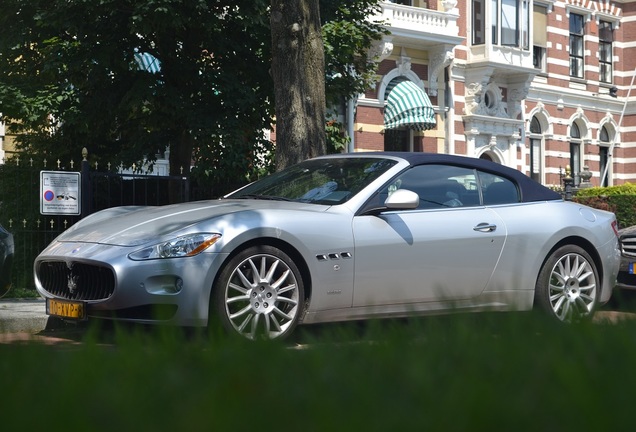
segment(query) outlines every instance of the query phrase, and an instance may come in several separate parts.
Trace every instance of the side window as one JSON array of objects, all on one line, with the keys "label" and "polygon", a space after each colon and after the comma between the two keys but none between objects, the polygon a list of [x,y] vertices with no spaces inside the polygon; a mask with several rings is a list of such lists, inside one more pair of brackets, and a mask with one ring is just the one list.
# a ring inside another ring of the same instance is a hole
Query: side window
[{"label": "side window", "polygon": [[479,194],[475,172],[471,169],[446,165],[420,165],[409,169],[400,175],[389,184],[386,192],[389,194],[399,189],[406,189],[417,193],[420,199],[419,209],[428,209],[460,207],[479,205]]},{"label": "side window", "polygon": [[492,205],[518,203],[519,201],[519,194],[516,185],[509,179],[489,173],[479,172],[479,181],[481,185],[484,205]]}]

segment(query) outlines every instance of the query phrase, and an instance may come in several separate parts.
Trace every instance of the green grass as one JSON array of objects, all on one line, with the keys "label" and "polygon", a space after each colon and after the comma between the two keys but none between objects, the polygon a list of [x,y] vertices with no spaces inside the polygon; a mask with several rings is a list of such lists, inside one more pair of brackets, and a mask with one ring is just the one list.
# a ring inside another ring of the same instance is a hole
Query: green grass
[{"label": "green grass", "polygon": [[0,345],[0,418],[3,430],[31,430],[134,431],[288,430],[292,431],[513,430],[517,431],[614,430],[633,428],[633,395],[636,388],[636,323],[629,321],[613,324],[587,324],[564,326],[542,320],[534,314],[476,314],[418,319],[300,328],[292,341],[248,343],[216,335],[186,334],[176,329],[115,329],[107,333],[91,326],[80,336],[84,344],[47,346],[37,343]]},{"label": "green grass", "polygon": [[40,298],[40,296],[35,289],[27,289],[21,288],[11,287],[7,293],[1,298],[5,299],[14,298],[14,299],[25,298],[25,299]]}]

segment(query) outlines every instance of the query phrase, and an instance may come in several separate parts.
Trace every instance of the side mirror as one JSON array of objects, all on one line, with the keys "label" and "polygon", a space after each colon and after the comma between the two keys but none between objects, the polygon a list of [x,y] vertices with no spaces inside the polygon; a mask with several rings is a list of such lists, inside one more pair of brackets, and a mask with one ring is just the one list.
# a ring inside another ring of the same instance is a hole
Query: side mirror
[{"label": "side mirror", "polygon": [[416,209],[419,205],[420,200],[418,195],[414,192],[406,189],[398,189],[389,195],[384,204],[387,209],[394,210],[403,210]]}]

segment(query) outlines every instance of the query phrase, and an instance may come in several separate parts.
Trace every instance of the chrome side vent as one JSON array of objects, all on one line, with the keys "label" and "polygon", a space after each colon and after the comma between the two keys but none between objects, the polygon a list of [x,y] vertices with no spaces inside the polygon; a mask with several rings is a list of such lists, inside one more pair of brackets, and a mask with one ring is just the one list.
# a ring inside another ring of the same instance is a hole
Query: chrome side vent
[{"label": "chrome side vent", "polygon": [[336,260],[345,259],[351,259],[353,255],[349,252],[334,253],[336,252],[333,253],[316,255],[317,260],[320,261]]}]

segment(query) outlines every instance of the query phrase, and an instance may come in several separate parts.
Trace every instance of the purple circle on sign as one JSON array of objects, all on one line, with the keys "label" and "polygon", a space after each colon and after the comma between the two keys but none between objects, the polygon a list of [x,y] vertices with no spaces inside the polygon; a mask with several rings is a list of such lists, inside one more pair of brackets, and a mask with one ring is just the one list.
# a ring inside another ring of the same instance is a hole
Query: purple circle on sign
[{"label": "purple circle on sign", "polygon": [[48,190],[46,191],[45,191],[43,196],[46,201],[51,201],[55,198],[55,194],[52,191]]}]

